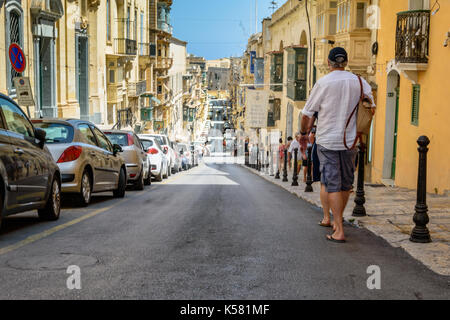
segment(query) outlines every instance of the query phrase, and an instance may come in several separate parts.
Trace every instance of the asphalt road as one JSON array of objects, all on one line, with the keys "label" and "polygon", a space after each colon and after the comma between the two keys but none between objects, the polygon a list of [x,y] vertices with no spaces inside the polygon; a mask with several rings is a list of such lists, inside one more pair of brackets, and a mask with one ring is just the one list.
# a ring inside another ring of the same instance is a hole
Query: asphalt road
[{"label": "asphalt road", "polygon": [[[141,192],[129,191],[124,199],[116,200],[109,194],[94,196],[92,205],[87,208],[75,208],[66,200],[60,221],[49,223],[39,222],[35,213],[26,213],[4,219],[0,237],[0,299],[280,299],[450,299],[450,278],[436,275],[399,248],[393,248],[383,240],[363,229],[346,226],[348,243],[335,245],[324,238],[329,230],[316,225],[321,215],[319,210],[238,165],[204,164],[189,171],[178,174],[161,183],[154,183]],[[65,284],[69,275],[65,272],[69,265],[78,265],[81,271],[81,290],[69,290]],[[368,290],[367,285],[367,267],[375,264],[381,269],[381,290]]]}]

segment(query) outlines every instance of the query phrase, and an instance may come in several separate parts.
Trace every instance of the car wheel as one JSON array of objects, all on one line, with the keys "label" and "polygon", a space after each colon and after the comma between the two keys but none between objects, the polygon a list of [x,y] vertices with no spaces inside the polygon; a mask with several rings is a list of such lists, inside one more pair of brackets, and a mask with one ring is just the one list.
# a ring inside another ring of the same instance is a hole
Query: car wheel
[{"label": "car wheel", "polygon": [[122,168],[120,169],[118,185],[117,189],[113,191],[113,196],[117,198],[122,198],[125,196],[126,186],[126,174],[124,169]]},{"label": "car wheel", "polygon": [[61,205],[61,197],[60,186],[57,178],[55,177],[52,182],[51,188],[51,192],[47,201],[46,206],[42,209],[38,209],[38,213],[40,220],[53,221],[58,219],[60,215]]},{"label": "car wheel", "polygon": [[151,185],[151,174],[150,169],[149,169],[147,177],[144,181],[144,183],[146,186]]},{"label": "car wheel", "polygon": [[78,201],[80,206],[85,207],[89,205],[91,199],[92,189],[91,178],[89,173],[86,169],[82,174],[80,193],[78,196]]},{"label": "car wheel", "polygon": [[138,179],[135,183],[135,190],[140,190],[138,191],[144,190],[144,176],[143,169],[142,169]]}]

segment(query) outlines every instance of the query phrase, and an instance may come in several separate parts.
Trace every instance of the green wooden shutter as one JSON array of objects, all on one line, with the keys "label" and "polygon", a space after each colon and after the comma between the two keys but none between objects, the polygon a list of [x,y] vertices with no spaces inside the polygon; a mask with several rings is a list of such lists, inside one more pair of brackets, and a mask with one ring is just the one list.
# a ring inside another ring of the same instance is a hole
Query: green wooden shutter
[{"label": "green wooden shutter", "polygon": [[288,65],[287,66],[287,97],[292,98],[290,99],[295,100],[295,70],[295,66],[296,54],[294,50],[289,48],[288,53],[288,57],[287,61]]},{"label": "green wooden shutter", "polygon": [[411,124],[418,126],[419,109],[420,97],[420,85],[413,85],[412,99],[411,118]]}]

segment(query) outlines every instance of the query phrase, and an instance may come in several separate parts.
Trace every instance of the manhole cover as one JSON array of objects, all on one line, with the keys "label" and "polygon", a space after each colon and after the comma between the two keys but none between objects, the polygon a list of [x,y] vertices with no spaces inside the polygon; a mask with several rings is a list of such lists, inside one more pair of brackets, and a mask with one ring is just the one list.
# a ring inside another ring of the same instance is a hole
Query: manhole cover
[{"label": "manhole cover", "polygon": [[97,258],[89,256],[73,254],[69,253],[61,253],[59,254],[31,256],[22,257],[15,259],[9,260],[7,263],[8,266],[15,269],[24,270],[65,270],[68,266],[72,265],[76,265],[80,267],[85,267],[94,265],[98,262]]}]

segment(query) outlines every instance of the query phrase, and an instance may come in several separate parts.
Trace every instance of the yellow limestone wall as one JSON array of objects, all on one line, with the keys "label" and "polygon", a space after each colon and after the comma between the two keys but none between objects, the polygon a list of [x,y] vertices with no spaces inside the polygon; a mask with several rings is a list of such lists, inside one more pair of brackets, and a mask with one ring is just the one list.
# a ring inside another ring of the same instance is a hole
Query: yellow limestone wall
[{"label": "yellow limestone wall", "polygon": [[[420,88],[419,122],[418,126],[411,124],[411,108],[412,82],[406,78],[404,74],[400,74],[400,90],[396,170],[395,185],[412,189],[417,188],[418,154],[416,141],[419,136],[426,135],[430,140],[428,156],[428,169],[427,192],[443,194],[450,189],[450,127],[448,122],[450,114],[448,93],[450,88],[449,76],[450,72],[450,46],[445,48],[443,44],[450,27],[448,20],[450,13],[450,1],[440,1],[441,8],[437,14],[431,16],[430,30],[428,70],[419,72],[418,81]],[[387,74],[386,68],[388,62],[395,58],[395,47],[396,13],[408,10],[408,0],[381,0],[380,4],[381,16],[381,27],[378,34],[379,50],[377,61],[378,106],[375,120],[372,176],[373,182],[381,182],[383,169],[386,114]]]}]

